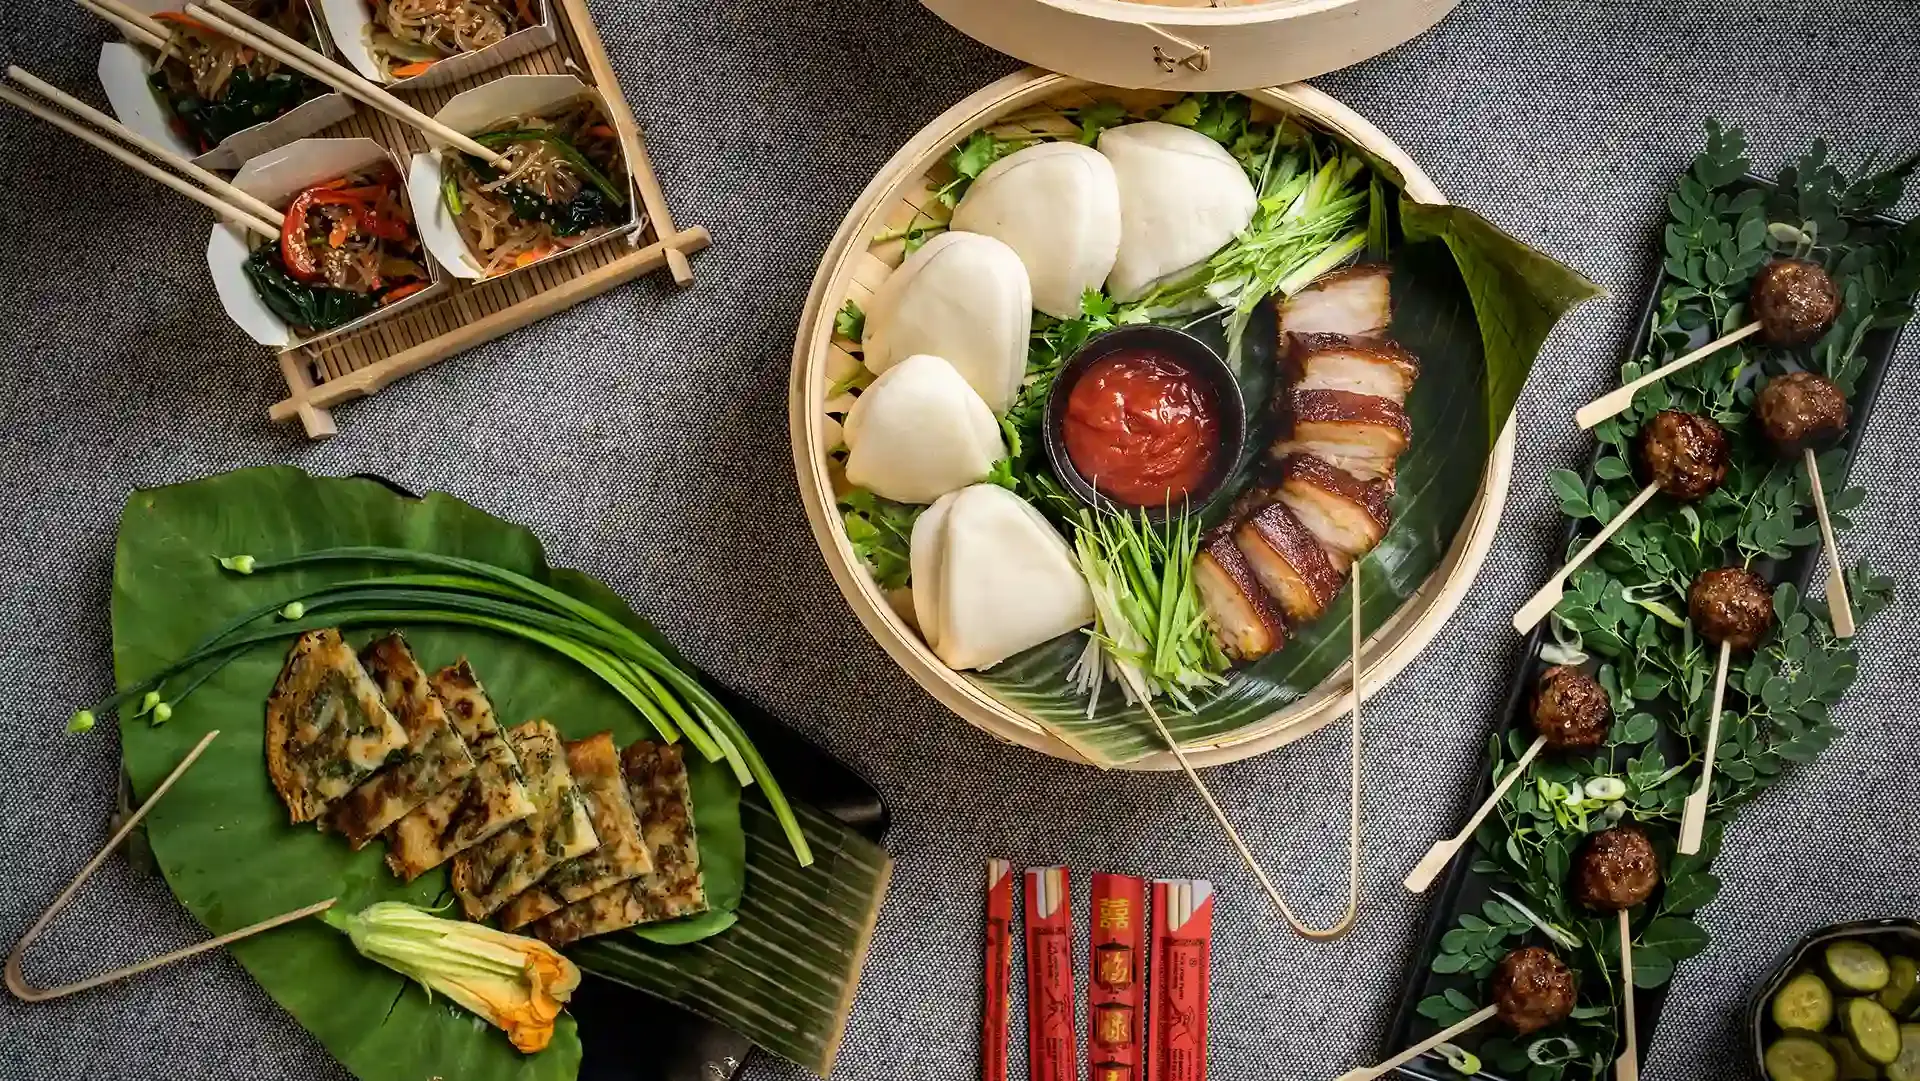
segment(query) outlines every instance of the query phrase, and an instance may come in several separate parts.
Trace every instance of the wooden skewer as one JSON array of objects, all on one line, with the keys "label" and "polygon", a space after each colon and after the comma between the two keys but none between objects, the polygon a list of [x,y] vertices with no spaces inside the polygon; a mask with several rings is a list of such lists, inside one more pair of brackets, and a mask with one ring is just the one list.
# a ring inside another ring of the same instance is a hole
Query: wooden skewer
[{"label": "wooden skewer", "polygon": [[330,899],[273,917],[201,943],[71,984],[52,988],[40,988],[27,983],[22,970],[24,953],[39,937],[54,917],[69,904],[79,889],[203,753],[220,731],[210,730],[156,788],[152,794],[119,828],[99,851],[63,889],[18,942],[6,961],[4,979],[8,990],[22,1001],[39,1002],[65,997],[178,961],[324,911],[338,900]]},{"label": "wooden skewer", "polygon": [[1335,1081],[1373,1081],[1390,1073],[1401,1066],[1466,1032],[1475,1028],[1496,1016],[1497,1006],[1489,1005],[1457,1023],[1410,1047],[1396,1055],[1374,1066],[1357,1068],[1339,1076]]},{"label": "wooden skewer", "polygon": [[7,68],[8,77],[81,118],[143,151],[158,161],[192,177],[203,187],[228,202],[269,222],[279,222],[284,218],[283,212],[161,144],[133,130],[112,117],[88,105],[17,66]]},{"label": "wooden skewer", "polygon": [[1632,957],[1632,935],[1629,909],[1621,908],[1618,913],[1619,938],[1623,984],[1622,995],[1622,1015],[1624,1019],[1624,1033],[1625,1047],[1621,1056],[1615,1061],[1615,1081],[1638,1081],[1638,1057],[1636,1023],[1634,1000],[1634,977]]},{"label": "wooden skewer", "polygon": [[1,85],[0,100],[23,110],[94,146],[131,168],[165,185],[208,208],[228,221],[277,241],[280,236],[279,214],[270,221],[244,210],[165,171],[109,139]]},{"label": "wooden skewer", "polygon": [[126,37],[156,50],[163,49],[169,40],[163,29],[152,19],[142,16],[140,21],[136,21],[104,6],[96,0],[76,0],[79,6],[119,29]]},{"label": "wooden skewer", "polygon": [[1279,912],[1296,933],[1308,939],[1325,940],[1339,937],[1351,930],[1357,920],[1360,877],[1359,860],[1362,759],[1361,693],[1360,686],[1362,634],[1360,580],[1360,560],[1353,563],[1351,633],[1351,691],[1349,885],[1347,904],[1343,914],[1331,925],[1317,928],[1306,924],[1295,915],[1263,866],[1258,861],[1154,709],[1144,687],[1132,688],[1152,723],[1243,861]]},{"label": "wooden skewer", "polygon": [[1697,788],[1685,799],[1678,849],[1680,853],[1689,855],[1698,853],[1702,845],[1718,742],[1725,689],[1728,678],[1731,650],[1730,644],[1723,642],[1720,647],[1711,702],[1711,710],[1701,775]]},{"label": "wooden skewer", "polygon": [[220,0],[207,0],[206,6],[189,2],[185,12],[218,32],[274,58],[362,102],[490,164],[499,164],[501,155],[418,110],[344,66],[316,52],[308,46]]},{"label": "wooden skewer", "polygon": [[1839,552],[1828,509],[1815,453],[1809,448],[1803,451],[1803,459],[1811,484],[1811,492],[1823,541],[1827,565],[1826,595],[1831,623],[1836,637],[1846,639],[1855,636],[1856,626]]},{"label": "wooden skewer", "polygon": [[1421,893],[1428,889],[1452,859],[1471,838],[1480,825],[1546,745],[1545,737],[1538,736],[1457,834],[1434,844],[1404,880],[1405,887],[1411,892]]},{"label": "wooden skewer", "polygon": [[158,38],[162,48],[170,38],[170,33],[166,27],[150,15],[135,8],[121,0],[81,0],[82,6],[103,13],[103,17],[113,18],[117,24],[129,24],[137,28],[143,35]]},{"label": "wooden skewer", "polygon": [[1529,631],[1552,611],[1563,595],[1566,581],[1645,505],[1658,490],[1657,484],[1649,484],[1593,538],[1579,550],[1570,562],[1548,580],[1514,615],[1513,624],[1516,630],[1523,634]]},{"label": "wooden skewer", "polygon": [[1576,424],[1585,431],[1629,408],[1637,391],[1761,330],[1763,325],[1755,320],[1677,359],[1639,377],[1580,408],[1575,415]]}]

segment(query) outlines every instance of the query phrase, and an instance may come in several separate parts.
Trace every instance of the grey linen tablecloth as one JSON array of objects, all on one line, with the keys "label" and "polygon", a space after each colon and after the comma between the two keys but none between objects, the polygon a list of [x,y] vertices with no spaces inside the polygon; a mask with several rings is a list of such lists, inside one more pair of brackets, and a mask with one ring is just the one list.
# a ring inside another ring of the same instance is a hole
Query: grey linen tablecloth
[{"label": "grey linen tablecloth", "polygon": [[[873,645],[835,593],[798,507],[787,447],[784,392],[794,325],[819,255],[854,195],[897,146],[954,100],[1015,67],[906,1],[713,4],[602,0],[599,21],[677,215],[716,236],[685,293],[651,280],[604,296],[340,410],[340,437],[314,445],[263,417],[282,389],[268,356],[226,322],[204,278],[205,214],[45,127],[0,110],[0,518],[4,518],[0,687],[0,938],[10,945],[104,836],[118,759],[115,733],[64,734],[66,712],[109,686],[107,595],[114,521],[130,488],[278,461],[325,473],[380,472],[418,488],[444,489],[537,530],[555,560],[607,580],[705,667],[866,772],[892,801],[897,870],[835,1076],[854,1080],[975,1076],[980,862],[1071,865],[1083,920],[1088,870],[1212,878],[1220,890],[1211,1026],[1211,1070],[1222,1081],[1326,1078],[1375,1055],[1426,910],[1398,881],[1431,840],[1457,827],[1517,644],[1506,617],[1545,573],[1561,525],[1543,477],[1587,455],[1570,411],[1609,385],[1650,275],[1651,231],[1710,114],[1744,126],[1766,171],[1825,132],[1846,160],[1877,147],[1920,150],[1920,8],[1911,0],[1470,0],[1426,38],[1318,82],[1405,146],[1449,195],[1603,282],[1614,296],[1580,310],[1548,344],[1520,405],[1521,445],[1503,530],[1477,588],[1431,647],[1373,702],[1368,715],[1365,908],[1358,931],[1338,943],[1310,945],[1285,931],[1180,777],[1100,774],[998,744],[944,712]],[[1873,492],[1848,547],[1902,579],[1901,603],[1862,630],[1862,679],[1836,713],[1848,736],[1739,817],[1719,867],[1727,891],[1702,917],[1716,943],[1681,970],[1646,1073],[1651,1081],[1743,1077],[1736,1019],[1749,986],[1782,946],[1817,924],[1918,909],[1911,716],[1920,663],[1912,648],[1920,550],[1913,542],[1915,335],[1911,335],[1856,473]],[[222,953],[41,1007],[0,1006],[0,1074],[11,1079],[305,1079],[346,1075]],[[1343,884],[1345,737],[1339,728],[1208,776],[1225,807],[1310,914],[1332,911]],[[195,941],[202,933],[157,879],[111,860],[29,966],[41,983],[69,979]],[[98,100],[92,70],[103,27],[59,0],[4,0],[0,56]],[[754,1078],[800,1076],[763,1061]]]}]

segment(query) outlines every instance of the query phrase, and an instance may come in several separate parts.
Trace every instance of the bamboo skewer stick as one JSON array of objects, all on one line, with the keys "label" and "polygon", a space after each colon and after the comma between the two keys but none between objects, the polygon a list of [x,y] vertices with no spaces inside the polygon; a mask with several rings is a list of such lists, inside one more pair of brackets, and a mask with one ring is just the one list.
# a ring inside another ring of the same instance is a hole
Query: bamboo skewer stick
[{"label": "bamboo skewer stick", "polygon": [[213,30],[251,47],[429,135],[490,164],[499,164],[502,155],[418,110],[354,72],[287,35],[220,0],[207,0],[207,4],[188,3],[186,13],[208,25]]},{"label": "bamboo skewer stick", "polygon": [[1536,737],[1534,741],[1457,834],[1434,844],[1404,880],[1404,887],[1413,893],[1421,893],[1428,889],[1457,853],[1471,838],[1480,825],[1546,745],[1545,737]]},{"label": "bamboo skewer stick", "polygon": [[307,917],[329,909],[338,899],[332,898],[282,914],[201,943],[64,986],[43,989],[27,983],[23,973],[23,955],[56,916],[69,904],[81,886],[89,879],[184,773],[196,762],[220,731],[209,731],[155,789],[151,796],[120,826],[101,849],[64,888],[17,943],[6,960],[4,980],[9,991],[24,1002],[40,1002],[60,998],[136,975]]},{"label": "bamboo skewer stick", "polygon": [[171,38],[169,30],[150,15],[135,8],[121,0],[82,0],[82,5],[92,10],[101,9],[118,22],[130,24],[138,29],[142,34],[159,38],[162,46]]},{"label": "bamboo skewer stick", "polygon": [[164,49],[168,41],[167,35],[157,22],[143,16],[138,22],[105,7],[96,0],[75,0],[79,6],[99,18],[113,25],[131,40],[144,44],[156,50]]},{"label": "bamboo skewer stick", "polygon": [[1514,615],[1513,624],[1516,630],[1523,634],[1529,631],[1552,611],[1563,595],[1566,581],[1645,505],[1658,490],[1657,484],[1649,484],[1593,538],[1577,552],[1571,561],[1548,580]]},{"label": "bamboo skewer stick", "polygon": [[1811,495],[1815,508],[1825,551],[1827,565],[1826,596],[1831,623],[1836,637],[1846,639],[1853,637],[1856,630],[1855,621],[1838,548],[1814,451],[1810,448],[1803,450],[1803,461],[1811,483]]},{"label": "bamboo skewer stick", "polygon": [[1679,853],[1690,855],[1698,853],[1702,845],[1716,755],[1732,646],[1723,641],[1719,649],[1701,777],[1695,790],[1685,799],[1678,849]]},{"label": "bamboo skewer stick", "polygon": [[279,214],[272,222],[242,209],[163,170],[104,136],[8,88],[0,86],[0,99],[96,147],[122,163],[206,207],[228,221],[277,241],[280,237]]},{"label": "bamboo skewer stick", "polygon": [[1614,1074],[1616,1081],[1638,1081],[1638,1056],[1636,1022],[1634,1002],[1634,977],[1632,957],[1632,939],[1630,909],[1623,908],[1618,911],[1619,940],[1623,983],[1621,1012],[1624,1020],[1625,1047],[1621,1056],[1616,1060]]},{"label": "bamboo skewer stick", "polygon": [[283,212],[161,144],[141,134],[17,66],[7,68],[8,77],[75,115],[116,136],[161,162],[199,182],[201,186],[232,204],[269,222],[278,222],[284,217]]},{"label": "bamboo skewer stick", "polygon": [[1316,928],[1306,924],[1296,916],[1264,867],[1260,864],[1153,707],[1144,687],[1134,687],[1135,693],[1153,725],[1247,867],[1281,915],[1297,934],[1309,939],[1324,940],[1340,937],[1350,931],[1357,920],[1360,876],[1359,861],[1362,758],[1361,691],[1360,685],[1362,633],[1360,591],[1360,560],[1353,564],[1351,632],[1351,692],[1349,884],[1347,904],[1341,917],[1326,927]]},{"label": "bamboo skewer stick", "polygon": [[1496,1016],[1497,1006],[1489,1005],[1460,1021],[1374,1066],[1357,1068],[1339,1076],[1335,1081],[1370,1081],[1385,1076],[1404,1064],[1481,1025]]},{"label": "bamboo skewer stick", "polygon": [[1575,415],[1576,424],[1584,431],[1629,408],[1637,391],[1762,330],[1762,324],[1755,320],[1685,355],[1637,378],[1580,408]]}]

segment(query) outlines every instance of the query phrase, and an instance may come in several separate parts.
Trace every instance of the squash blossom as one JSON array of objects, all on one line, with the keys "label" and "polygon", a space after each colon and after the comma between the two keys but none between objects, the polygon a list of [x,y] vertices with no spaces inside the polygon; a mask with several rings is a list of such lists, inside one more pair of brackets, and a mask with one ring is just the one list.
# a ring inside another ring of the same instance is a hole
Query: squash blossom
[{"label": "squash blossom", "polygon": [[545,1049],[552,1037],[556,1018],[581,979],[578,968],[546,943],[474,923],[440,918],[417,906],[399,902],[378,902],[353,915],[334,908],[322,916],[327,923],[346,934],[361,954],[420,983],[431,994],[437,991],[507,1032],[514,1047],[527,1054]]}]

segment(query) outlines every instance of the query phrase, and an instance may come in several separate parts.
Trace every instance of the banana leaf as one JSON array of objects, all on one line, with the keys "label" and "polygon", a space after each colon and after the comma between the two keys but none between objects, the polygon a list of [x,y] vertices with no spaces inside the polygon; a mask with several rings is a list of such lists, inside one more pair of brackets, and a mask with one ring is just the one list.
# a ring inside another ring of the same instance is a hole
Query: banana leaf
[{"label": "banana leaf", "polygon": [[[245,470],[131,495],[123,514],[116,552],[112,612],[116,677],[123,687],[166,665],[237,613],[318,584],[386,570],[329,564],[250,577],[222,573],[213,558],[224,553],[283,554],[347,544],[407,547],[480,559],[527,574],[594,604],[657,639],[614,593],[582,574],[549,568],[532,533],[442,494],[410,500],[373,481],[311,477],[295,468]],[[129,717],[121,725],[124,766],[140,800],[209,729],[222,733],[147,818],[147,835],[158,867],[181,903],[214,934],[328,897],[351,909],[388,898],[435,906],[449,900],[444,867],[405,885],[386,870],[380,844],[354,854],[340,838],[291,825],[264,772],[263,703],[282,662],[286,643],[272,642],[247,650],[184,701],[164,726]],[[408,1081],[437,1076],[473,1081],[562,1081],[578,1076],[581,1049],[572,1020],[564,1017],[548,1050],[521,1056],[498,1031],[357,954],[343,936],[312,920],[237,943],[231,951],[266,990],[362,1081]],[[669,998],[708,970],[712,953],[752,952],[751,941],[785,932],[745,888],[749,877],[774,884],[786,904],[817,904],[873,916],[885,888],[885,853],[816,811],[804,813],[817,848],[836,856],[801,872],[757,796],[743,803],[730,771],[688,752],[696,826],[712,912],[649,929],[652,942],[621,932],[654,961],[650,974],[621,981]],[[570,739],[609,729],[623,746],[652,732],[626,702],[587,671],[530,643],[477,630],[419,625],[403,627],[422,664],[432,668],[468,656],[505,723],[545,716]],[[866,934],[823,924],[776,956],[762,950],[751,958],[759,979],[776,986],[803,976],[833,985],[834,1010],[768,1022],[785,1001],[770,990],[745,991],[701,1009],[705,1015],[769,1046],[829,1052],[797,1060],[823,1073],[857,980]]]},{"label": "banana leaf", "polygon": [[[1494,439],[1504,426],[1544,339],[1565,311],[1600,292],[1590,281],[1462,208],[1421,206],[1402,200],[1400,240],[1393,248],[1394,338],[1420,358],[1422,373],[1405,405],[1413,430],[1412,446],[1399,463],[1391,529],[1361,566],[1363,629],[1369,635],[1389,620],[1439,565],[1472,507]],[[1124,765],[1166,748],[1142,710],[1126,704],[1111,681],[1089,715],[1087,699],[1069,686],[1066,674],[1085,644],[1077,633],[1048,642],[987,671],[967,675],[996,698],[1020,708],[1099,766]],[[1310,693],[1348,661],[1351,599],[1345,589],[1320,620],[1299,629],[1284,649],[1234,671],[1226,685],[1183,712],[1163,703],[1159,708],[1170,734],[1183,744],[1209,740],[1249,727]],[[1248,329],[1246,394],[1249,418],[1265,413],[1267,369],[1271,367],[1273,325],[1270,317]],[[1249,483],[1270,433],[1256,433],[1237,484]]]}]

